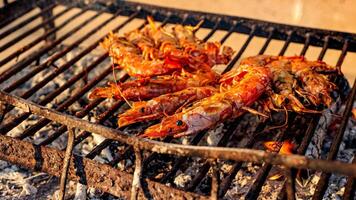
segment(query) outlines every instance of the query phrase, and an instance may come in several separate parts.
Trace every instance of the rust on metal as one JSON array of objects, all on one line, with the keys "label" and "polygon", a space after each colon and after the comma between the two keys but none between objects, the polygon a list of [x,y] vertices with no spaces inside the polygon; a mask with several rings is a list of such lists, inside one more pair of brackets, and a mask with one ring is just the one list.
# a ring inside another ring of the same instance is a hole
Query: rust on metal
[{"label": "rust on metal", "polygon": [[51,120],[68,126],[75,127],[104,136],[109,139],[116,140],[138,148],[164,154],[171,154],[181,156],[196,156],[206,158],[219,159],[260,163],[267,162],[265,163],[276,165],[282,165],[290,168],[305,169],[309,169],[333,173],[337,173],[349,176],[356,177],[356,164],[350,164],[337,161],[327,161],[319,159],[311,159],[304,156],[296,155],[282,155],[275,153],[267,152],[259,150],[239,148],[213,147],[172,144],[144,139],[143,139],[128,135],[120,131],[90,122],[65,114],[53,110],[36,104],[31,102],[4,92],[0,91],[0,101],[4,101],[25,111],[47,118]]},{"label": "rust on metal", "polygon": [[69,130],[67,145],[67,146],[64,159],[63,162],[63,167],[60,179],[60,187],[59,196],[59,200],[63,200],[65,196],[65,192],[67,179],[70,161],[70,158],[71,160],[74,145],[75,133],[75,128],[70,127]]},{"label": "rust on metal", "polygon": [[294,200],[296,199],[295,194],[295,174],[296,176],[294,169],[285,169],[284,172],[285,172],[286,182],[286,187],[287,199],[290,200]]},{"label": "rust on metal", "polygon": [[[101,164],[95,161],[75,155],[73,155],[70,161],[68,176],[69,179],[86,185],[90,187],[94,187],[100,190],[122,198],[129,199],[130,197],[131,182],[133,179],[133,175],[115,169],[105,164]],[[36,171],[42,171],[55,176],[59,177],[62,170],[62,164],[65,156],[64,152],[49,147],[37,146],[27,142],[0,135],[0,160],[6,160],[14,164],[20,165]],[[177,189],[171,188],[165,185],[145,179],[147,190],[154,199],[167,199],[171,198],[178,199],[208,199],[208,197],[199,195],[193,193],[181,191]],[[138,194],[138,199],[143,199],[145,195],[141,189]]]},{"label": "rust on metal", "polygon": [[138,198],[138,193],[141,188],[141,184],[142,166],[142,154],[140,149],[134,148],[135,156],[135,168],[133,177],[132,182],[131,191],[131,195],[130,199],[133,200],[137,200]]}]

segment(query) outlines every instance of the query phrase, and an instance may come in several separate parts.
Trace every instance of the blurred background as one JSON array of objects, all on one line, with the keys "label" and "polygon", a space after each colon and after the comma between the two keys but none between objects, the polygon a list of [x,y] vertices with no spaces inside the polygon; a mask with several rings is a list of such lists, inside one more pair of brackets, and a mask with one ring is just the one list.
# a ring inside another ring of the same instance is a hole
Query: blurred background
[{"label": "blurred background", "polygon": [[[163,6],[185,9],[207,12],[220,13],[269,21],[294,25],[333,30],[354,33],[356,33],[356,1],[352,0],[264,0],[134,0],[134,2],[138,2]],[[350,53],[345,60],[342,69],[351,84],[356,76],[356,54]],[[273,41],[265,53],[270,54],[277,54],[283,44],[283,42]],[[329,49],[324,59],[329,64],[334,65],[338,56],[337,53]],[[248,49],[244,56],[248,54],[256,54],[260,48],[260,44],[258,37],[255,37],[252,42],[256,44],[248,46],[257,48]],[[316,59],[321,49],[322,48],[311,47],[305,56],[310,59]],[[292,44],[288,49],[285,55],[299,54],[302,45]],[[233,47],[240,44],[229,44]],[[237,43],[244,43],[242,41]]]},{"label": "blurred background", "polygon": [[304,26],[350,32],[356,33],[356,5],[356,1],[350,0],[268,0],[135,0],[132,2],[138,2],[163,6],[193,10],[206,12],[221,13],[240,16],[257,19],[303,26]]}]

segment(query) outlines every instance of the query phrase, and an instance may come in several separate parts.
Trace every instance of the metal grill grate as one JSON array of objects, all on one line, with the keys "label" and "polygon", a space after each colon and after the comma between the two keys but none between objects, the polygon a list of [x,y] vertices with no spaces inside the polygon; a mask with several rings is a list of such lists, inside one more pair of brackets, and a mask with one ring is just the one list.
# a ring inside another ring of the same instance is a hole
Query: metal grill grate
[{"label": "metal grill grate", "polygon": [[[105,35],[91,39],[97,32],[106,28],[108,24],[113,23],[120,16],[125,17],[111,29],[116,32],[130,26],[137,27],[137,20],[141,23],[138,27],[142,28],[146,22],[142,20],[150,15],[163,26],[171,23],[195,24],[204,18],[202,27],[207,33],[202,40],[207,41],[219,31],[223,32],[220,42],[225,43],[234,33],[248,36],[231,61],[222,71],[222,74],[232,69],[243,55],[255,37],[266,38],[258,54],[264,54],[273,39],[285,42],[278,54],[284,55],[291,43],[303,44],[300,55],[305,56],[310,46],[321,47],[318,59],[322,60],[329,48],[341,52],[336,65],[340,69],[348,52],[356,52],[356,35],[345,33],[285,25],[237,17],[171,9],[133,3],[105,3],[105,1],[94,1],[87,5],[80,1],[74,2],[61,1],[53,2],[17,1],[7,5],[0,16],[1,28],[8,26],[12,21],[39,6],[42,10],[34,15],[0,33],[1,40],[19,30],[28,23],[42,17],[41,23],[7,41],[0,43],[0,53],[6,52],[30,36],[37,36],[30,42],[1,57],[0,64],[1,103],[0,116],[0,158],[36,170],[59,176],[62,162],[69,164],[68,178],[120,197],[150,197],[166,199],[171,195],[177,195],[183,198],[222,198],[230,187],[233,180],[246,161],[262,164],[244,197],[248,199],[257,199],[271,169],[277,165],[285,166],[285,183],[278,197],[282,198],[295,199],[295,183],[296,169],[305,168],[323,172],[312,199],[321,199],[326,191],[331,173],[338,173],[349,176],[343,197],[352,199],[355,192],[355,185],[352,177],[356,177],[356,166],[335,161],[350,115],[356,90],[355,82],[351,91],[344,77],[335,77],[335,82],[341,90],[339,95],[346,105],[340,124],[326,159],[310,159],[299,155],[286,156],[255,150],[257,142],[255,136],[263,130],[266,124],[258,124],[252,136],[246,138],[245,133],[240,131],[241,119],[228,123],[215,147],[207,147],[199,145],[207,133],[202,132],[192,137],[187,145],[180,145],[170,137],[161,142],[151,141],[137,138],[132,135],[126,135],[120,130],[101,125],[111,120],[120,109],[124,109],[124,102],[115,102],[98,116],[95,123],[82,119],[90,115],[92,111],[104,106],[105,102],[101,99],[88,102],[85,94],[98,84],[106,81],[112,72],[111,65],[105,65],[109,56],[105,53],[94,54],[95,59],[89,62],[83,70],[74,74],[63,84],[41,97],[41,90],[52,81],[67,71],[79,61],[94,52]],[[288,128],[273,135],[272,140],[282,141],[292,132],[303,136],[298,142],[297,154],[304,155],[320,120],[320,116],[307,116],[292,115]],[[93,132],[107,138],[83,157],[75,155],[73,160],[65,160],[64,147],[58,150],[46,146],[66,134],[72,139],[74,147],[87,139]],[[164,185],[172,182],[178,171],[188,164],[192,156],[206,159],[190,182],[183,188],[177,189]],[[150,162],[157,161],[172,162],[172,168],[157,179],[148,174]],[[123,147],[106,166],[91,160],[101,153],[106,148],[119,147]],[[32,137],[48,124],[60,124],[54,131],[36,145],[23,141]],[[17,140],[4,136],[34,115],[39,117],[35,123],[16,136]],[[121,161],[135,155],[134,175],[112,168]],[[81,80],[85,84],[73,92],[63,102],[55,102],[56,98]],[[219,160],[235,161],[228,173],[224,177],[219,176]],[[35,84],[23,91],[24,84],[47,69],[52,69]],[[56,20],[78,6],[82,9],[60,24],[54,24]],[[209,190],[196,193],[196,189],[207,176],[211,176]],[[80,49],[74,56],[59,66],[54,63],[76,49]],[[239,148],[232,146],[226,147],[232,138],[244,139]],[[72,23],[88,12],[97,12],[73,26]],[[105,13],[114,13],[99,23],[93,22]],[[71,105],[83,104],[82,109],[71,113]],[[66,33],[56,36],[63,28],[69,25],[74,27]],[[60,12],[53,14],[53,8],[66,5]],[[120,82],[130,78],[125,74],[121,74]],[[44,45],[32,50],[39,42],[47,41]],[[141,186],[134,180],[145,177]],[[16,13],[11,19],[3,20],[10,13]],[[42,29],[46,31],[38,36],[34,33]],[[86,31],[81,36],[71,37],[81,31]],[[62,175],[62,193],[66,177]],[[72,38],[73,42],[68,45],[62,45]],[[88,75],[95,73],[94,78],[88,79]],[[303,125],[296,128],[293,124]],[[27,57],[21,56],[27,52]]]}]

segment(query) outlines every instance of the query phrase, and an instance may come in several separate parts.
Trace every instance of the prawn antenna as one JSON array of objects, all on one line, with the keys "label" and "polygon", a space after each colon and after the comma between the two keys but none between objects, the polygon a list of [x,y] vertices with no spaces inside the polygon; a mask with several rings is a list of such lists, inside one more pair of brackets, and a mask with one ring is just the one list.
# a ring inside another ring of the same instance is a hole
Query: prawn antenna
[{"label": "prawn antenna", "polygon": [[285,112],[285,122],[281,125],[279,125],[267,128],[267,130],[271,130],[280,128],[284,127],[288,125],[289,118],[288,111],[286,108],[286,107],[283,106],[283,108]]},{"label": "prawn antenna", "polygon": [[242,106],[241,109],[256,115],[259,115],[266,118],[269,118],[269,116],[254,109],[248,107]]},{"label": "prawn antenna", "polygon": [[156,33],[157,29],[157,28],[153,19],[152,16],[147,16],[147,20],[152,30],[154,30]]},{"label": "prawn antenna", "polygon": [[[131,108],[133,108],[131,104],[130,103],[123,94],[121,90],[118,86],[118,82],[116,78],[115,70],[114,63],[112,66],[112,70],[115,84],[117,91],[118,89],[119,94],[123,99],[129,106]],[[113,93],[114,95],[114,92]]]},{"label": "prawn antenna", "polygon": [[196,25],[193,27],[192,26],[192,30],[193,32],[199,29],[204,22],[204,20],[200,20],[200,22]]}]

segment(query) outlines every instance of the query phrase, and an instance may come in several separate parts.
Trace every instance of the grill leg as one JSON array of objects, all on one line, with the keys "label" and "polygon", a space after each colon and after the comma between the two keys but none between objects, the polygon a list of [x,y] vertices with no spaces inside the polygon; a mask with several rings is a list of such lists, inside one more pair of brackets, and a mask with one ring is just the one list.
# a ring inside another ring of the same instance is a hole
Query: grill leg
[{"label": "grill leg", "polygon": [[219,171],[218,164],[216,160],[215,160],[211,162],[212,170],[212,181],[211,186],[212,184],[211,189],[211,199],[214,200],[218,200],[219,184]]},{"label": "grill leg", "polygon": [[141,182],[140,180],[142,172],[142,157],[141,150],[137,148],[134,148],[135,154],[135,167],[133,179],[132,183],[130,199],[133,200],[139,199],[138,198],[139,189],[141,188]]},{"label": "grill leg", "polygon": [[287,199],[290,200],[295,200],[295,171],[294,169],[286,168],[285,171],[286,183],[286,187]]},{"label": "grill leg", "polygon": [[65,191],[66,185],[67,177],[70,161],[72,154],[73,148],[74,146],[75,132],[74,128],[70,127],[69,128],[68,139],[67,146],[63,163],[62,173],[60,179],[60,185],[59,200],[63,200],[65,195]]}]

